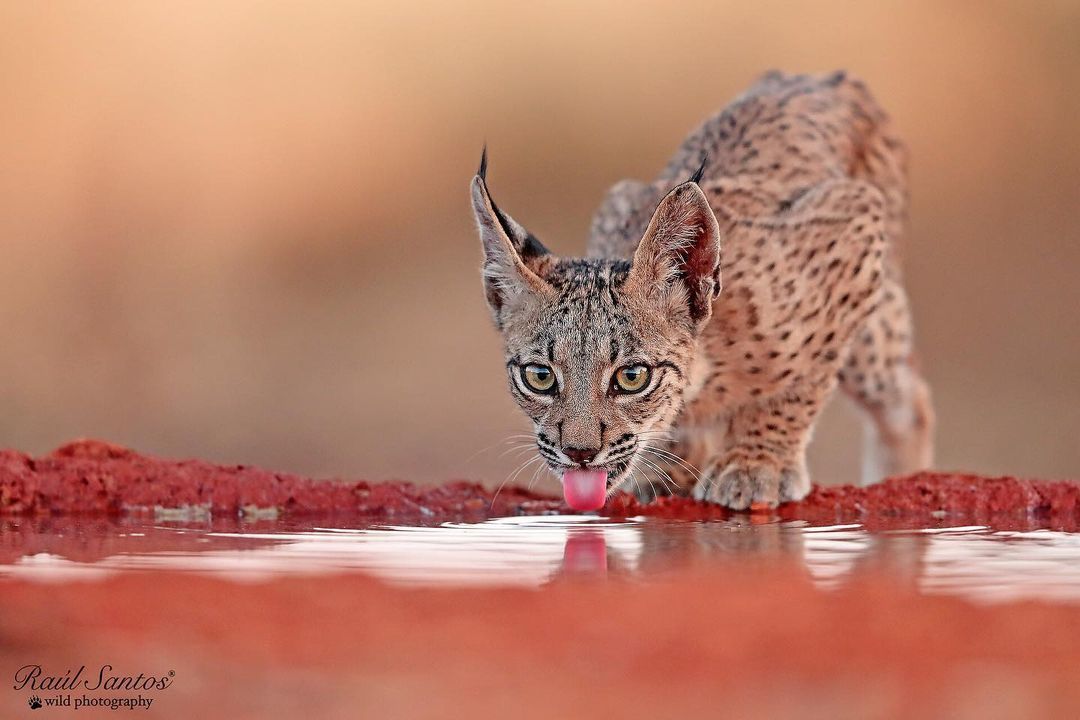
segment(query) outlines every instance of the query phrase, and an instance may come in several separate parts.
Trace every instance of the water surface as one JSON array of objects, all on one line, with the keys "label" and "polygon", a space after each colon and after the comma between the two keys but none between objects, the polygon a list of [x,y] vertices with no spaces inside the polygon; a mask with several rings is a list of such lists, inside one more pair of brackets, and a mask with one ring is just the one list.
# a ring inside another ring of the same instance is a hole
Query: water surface
[{"label": "water surface", "polygon": [[188,524],[138,521],[10,520],[0,523],[0,577],[46,582],[101,579],[115,574],[162,570],[202,573],[245,583],[280,576],[364,573],[394,584],[417,586],[514,586],[539,588],[565,577],[596,579],[619,576],[652,583],[687,563],[791,561],[822,589],[835,589],[863,572],[886,573],[924,593],[945,593],[983,601],[1035,598],[1080,602],[1080,535],[1050,530],[998,531],[976,525],[871,532],[859,524],[813,526],[801,521],[764,521],[743,517],[705,523],[637,518],[620,521],[591,516],[538,516],[494,519],[475,523],[447,522],[421,526],[357,524],[337,527],[281,521]]}]

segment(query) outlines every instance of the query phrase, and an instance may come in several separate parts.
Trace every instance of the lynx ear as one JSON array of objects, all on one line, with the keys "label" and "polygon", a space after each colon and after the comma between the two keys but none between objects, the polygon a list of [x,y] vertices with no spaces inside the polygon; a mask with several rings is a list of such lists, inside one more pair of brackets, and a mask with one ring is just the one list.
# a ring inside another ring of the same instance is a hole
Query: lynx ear
[{"label": "lynx ear", "polygon": [[481,160],[480,168],[471,185],[472,202],[484,253],[482,272],[486,297],[497,325],[501,326],[501,311],[509,303],[527,293],[546,294],[552,292],[551,286],[534,272],[530,265],[535,266],[535,261],[548,254],[548,250],[519,224],[497,207],[491,197],[486,184],[486,147]]},{"label": "lynx ear", "polygon": [[638,291],[653,295],[661,292],[669,304],[680,309],[685,308],[694,326],[699,327],[710,317],[712,302],[721,290],[720,269],[720,230],[714,214],[704,194],[693,179],[676,187],[662,199],[654,213],[633,258],[629,280]]}]

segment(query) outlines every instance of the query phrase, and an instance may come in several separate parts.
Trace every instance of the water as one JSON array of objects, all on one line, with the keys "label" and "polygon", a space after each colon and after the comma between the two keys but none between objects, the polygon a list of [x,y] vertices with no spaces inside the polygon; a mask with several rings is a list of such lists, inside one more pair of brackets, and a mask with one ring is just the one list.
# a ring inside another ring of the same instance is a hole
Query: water
[{"label": "water", "polygon": [[0,577],[44,582],[97,580],[118,574],[162,570],[199,573],[252,583],[274,577],[356,573],[370,574],[392,584],[415,586],[509,586],[538,588],[567,577],[596,580],[619,576],[652,583],[686,564],[788,562],[824,590],[839,588],[862,573],[883,573],[926,594],[950,594],[987,602],[1031,598],[1080,603],[1080,535],[1049,530],[995,531],[983,526],[960,526],[871,532],[858,524],[813,526],[801,521],[759,521],[746,517],[710,522],[681,522],[638,518],[622,521],[586,516],[539,516],[495,519],[477,523],[447,523],[418,526],[363,525],[330,527],[273,521],[248,523],[174,524],[135,521],[11,520],[0,522]]}]

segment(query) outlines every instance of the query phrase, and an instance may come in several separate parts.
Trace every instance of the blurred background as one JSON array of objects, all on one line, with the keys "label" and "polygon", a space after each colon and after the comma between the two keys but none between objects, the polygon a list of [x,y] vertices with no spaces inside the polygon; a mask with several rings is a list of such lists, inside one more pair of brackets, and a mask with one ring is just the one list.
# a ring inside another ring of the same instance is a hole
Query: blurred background
[{"label": "blurred background", "polygon": [[[0,445],[40,453],[76,436],[100,437],[155,454],[248,463],[309,474],[432,481],[461,476],[498,484],[525,458],[482,450],[527,427],[507,394],[500,346],[483,301],[478,272],[480,253],[466,191],[485,139],[491,152],[490,184],[497,201],[558,253],[581,253],[592,209],[616,179],[653,177],[686,133],[770,68],[816,72],[845,68],[866,79],[912,152],[912,228],[905,252],[922,362],[936,393],[940,467],[1080,479],[1080,2],[746,2],[647,3],[231,2],[3,2],[0,14]],[[838,397],[819,430],[810,462],[820,482],[854,482],[861,437],[853,411]]]}]

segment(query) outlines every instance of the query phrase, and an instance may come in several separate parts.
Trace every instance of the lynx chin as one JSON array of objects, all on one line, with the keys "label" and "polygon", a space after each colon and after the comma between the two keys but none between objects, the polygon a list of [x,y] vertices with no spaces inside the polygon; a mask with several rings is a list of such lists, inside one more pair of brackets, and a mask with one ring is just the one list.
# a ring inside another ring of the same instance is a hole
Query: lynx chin
[{"label": "lynx chin", "polygon": [[643,501],[674,492],[736,509],[800,500],[810,491],[805,454],[817,418],[837,384],[866,414],[863,483],[930,466],[934,417],[928,388],[913,360],[912,323],[896,250],[905,229],[907,196],[905,150],[864,84],[839,72],[824,77],[770,73],[694,131],[654,182],[621,181],[610,189],[594,217],[585,258],[557,257],[493,201],[486,180],[486,153],[470,191],[483,248],[483,285],[494,321],[503,336],[509,391],[534,424],[537,449],[555,474],[594,475],[609,495],[617,489],[634,491]]}]

